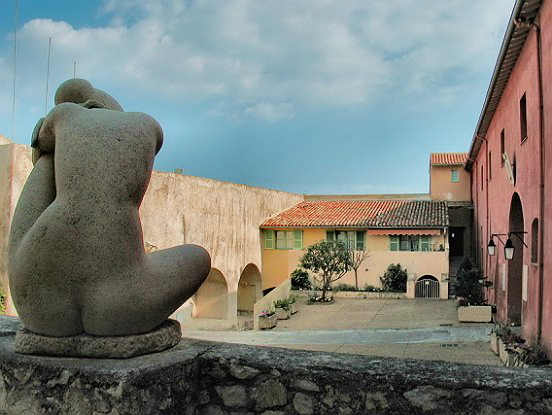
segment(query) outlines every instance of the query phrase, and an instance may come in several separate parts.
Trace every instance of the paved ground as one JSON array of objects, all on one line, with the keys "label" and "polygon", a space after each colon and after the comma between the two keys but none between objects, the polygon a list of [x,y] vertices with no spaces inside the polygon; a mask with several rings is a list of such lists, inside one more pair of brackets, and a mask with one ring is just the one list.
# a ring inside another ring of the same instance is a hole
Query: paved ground
[{"label": "paved ground", "polygon": [[276,328],[269,331],[210,331],[185,329],[184,336],[208,340],[281,347],[308,350],[325,351],[366,355],[442,360],[454,362],[494,365],[501,365],[500,361],[490,350],[488,337],[492,324],[470,324],[457,322],[456,302],[431,300],[337,299],[335,303],[330,305],[306,305],[304,299],[299,299],[299,312],[289,320],[280,320]]}]

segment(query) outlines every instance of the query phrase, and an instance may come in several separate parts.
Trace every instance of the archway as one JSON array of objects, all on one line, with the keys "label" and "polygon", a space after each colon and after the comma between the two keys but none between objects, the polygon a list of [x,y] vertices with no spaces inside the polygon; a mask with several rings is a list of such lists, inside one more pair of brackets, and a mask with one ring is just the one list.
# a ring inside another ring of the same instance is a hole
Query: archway
[{"label": "archway", "polygon": [[417,280],[415,287],[415,298],[440,298],[440,284],[437,278],[431,275],[424,275]]},{"label": "archway", "polygon": [[227,318],[228,302],[228,289],[226,281],[223,274],[217,268],[211,268],[210,272],[207,278],[196,293],[194,297],[195,307],[194,317],[199,318],[222,319]]},{"label": "archway", "polygon": [[[511,324],[522,325],[522,280],[524,249],[524,245],[521,239],[519,239],[524,237],[522,233],[519,233],[520,238],[512,234],[511,239],[514,246],[514,256],[508,263],[507,305],[507,316],[508,320]],[[509,232],[524,232],[524,218],[522,204],[518,194],[514,193],[511,202],[509,218]]]},{"label": "archway", "polygon": [[240,277],[238,288],[238,293],[237,306],[238,314],[248,314],[253,312],[255,302],[262,297],[262,280],[260,270],[253,264],[248,264],[244,269]]}]

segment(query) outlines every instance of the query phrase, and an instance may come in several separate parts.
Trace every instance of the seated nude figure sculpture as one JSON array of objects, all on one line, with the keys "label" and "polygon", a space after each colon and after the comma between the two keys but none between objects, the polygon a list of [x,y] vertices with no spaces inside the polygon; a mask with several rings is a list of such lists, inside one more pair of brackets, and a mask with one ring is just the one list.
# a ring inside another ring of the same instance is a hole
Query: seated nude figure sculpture
[{"label": "seated nude figure sculpture", "polygon": [[154,157],[161,147],[163,138],[161,127],[152,117],[142,113],[125,112],[114,98],[80,78],[64,82],[56,92],[54,108],[37,125],[33,134],[34,167],[22,191],[12,222],[9,252],[9,278],[14,304],[26,329],[43,336],[65,337],[86,334],[94,336],[121,336],[147,333],[160,325],[187,299],[194,294],[206,278],[210,269],[210,256],[204,249],[195,245],[183,245],[145,255],[139,209],[151,176]]}]

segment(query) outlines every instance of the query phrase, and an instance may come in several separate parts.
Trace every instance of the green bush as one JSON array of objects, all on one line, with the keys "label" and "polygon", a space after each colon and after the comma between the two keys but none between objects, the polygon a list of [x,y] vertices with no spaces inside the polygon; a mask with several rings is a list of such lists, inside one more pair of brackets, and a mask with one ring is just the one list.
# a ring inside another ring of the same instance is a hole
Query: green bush
[{"label": "green bush", "polygon": [[380,278],[381,284],[382,282],[383,291],[392,292],[406,292],[407,278],[407,274],[406,270],[402,268],[400,264],[390,264],[385,272]]},{"label": "green bush", "polygon": [[334,287],[333,288],[334,291],[358,291],[355,286],[350,284],[342,283],[343,284],[339,284]]},{"label": "green bush", "polygon": [[288,300],[286,299],[279,299],[274,302],[274,307],[277,308],[281,308],[285,310],[289,310],[290,308],[290,304]]},{"label": "green bush", "polygon": [[368,292],[380,292],[384,291],[383,289],[379,287],[375,287],[374,285],[370,285],[366,284],[363,290],[363,291]]},{"label": "green bush", "polygon": [[481,305],[485,304],[484,294],[482,289],[484,280],[481,273],[478,269],[470,269],[472,270],[461,269],[457,274],[455,286],[455,291],[456,295],[465,299],[469,305]]},{"label": "green bush", "polygon": [[291,284],[293,289],[306,290],[310,290],[312,286],[309,277],[308,273],[305,269],[298,268],[291,273]]}]

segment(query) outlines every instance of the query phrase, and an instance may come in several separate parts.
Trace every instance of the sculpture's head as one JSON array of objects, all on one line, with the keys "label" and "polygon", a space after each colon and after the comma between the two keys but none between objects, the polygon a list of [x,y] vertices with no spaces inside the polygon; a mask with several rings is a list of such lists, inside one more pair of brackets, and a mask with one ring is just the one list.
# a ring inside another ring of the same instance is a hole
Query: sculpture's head
[{"label": "sculpture's head", "polygon": [[83,79],[71,79],[61,84],[57,90],[55,96],[55,104],[57,105],[66,102],[71,102],[77,104],[83,105],[89,108],[102,108],[119,111],[123,111],[123,109],[119,103],[112,96],[101,90],[93,87],[89,82]]}]

